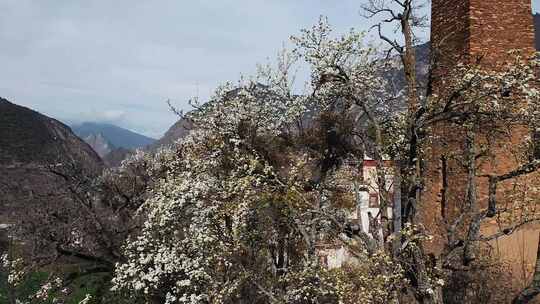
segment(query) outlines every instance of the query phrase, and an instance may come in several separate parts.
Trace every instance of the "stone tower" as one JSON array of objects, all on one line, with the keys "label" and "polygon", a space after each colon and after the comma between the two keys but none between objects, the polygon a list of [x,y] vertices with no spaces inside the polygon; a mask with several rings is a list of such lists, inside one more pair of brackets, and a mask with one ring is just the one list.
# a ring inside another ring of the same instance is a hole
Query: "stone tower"
[{"label": "stone tower", "polygon": [[507,51],[514,49],[519,49],[532,54],[535,50],[535,40],[533,20],[531,5],[531,0],[432,0],[432,11],[431,40],[434,50],[435,61],[444,67],[451,67],[460,61],[467,62],[481,57],[483,63],[494,68],[508,57]]},{"label": "stone tower", "polygon": [[[524,55],[532,55],[535,51],[534,43],[535,41],[531,0],[432,0],[432,14],[431,35],[432,53],[434,65],[432,76],[432,85],[433,93],[443,95],[445,90],[444,79],[460,62],[464,64],[478,62],[485,69],[496,71],[506,61],[511,59],[507,51],[520,49]],[[445,225],[462,206],[455,205],[444,205],[445,201],[456,202],[465,200],[466,172],[461,163],[452,159],[448,154],[463,155],[465,148],[465,132],[454,125],[450,126],[443,123],[435,127],[433,132],[439,140],[435,139],[430,147],[426,171],[425,190],[422,196],[420,216],[430,231],[440,243],[444,242]],[[516,161],[508,151],[509,147],[518,145],[529,131],[523,128],[510,129],[506,137],[501,137],[493,146],[493,153],[487,162],[480,167],[481,173],[500,174],[516,167]],[[479,179],[477,193],[481,205],[485,207],[487,203],[487,181]],[[453,192],[454,197],[448,199],[442,191],[443,185]]]}]

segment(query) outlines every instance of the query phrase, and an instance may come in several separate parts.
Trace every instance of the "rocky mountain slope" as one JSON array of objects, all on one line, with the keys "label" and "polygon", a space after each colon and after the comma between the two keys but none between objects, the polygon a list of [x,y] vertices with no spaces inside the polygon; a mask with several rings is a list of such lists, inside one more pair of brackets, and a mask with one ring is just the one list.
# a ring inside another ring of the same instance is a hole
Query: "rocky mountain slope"
[{"label": "rocky mountain slope", "polygon": [[82,139],[91,146],[96,153],[102,158],[106,155],[110,153],[114,148],[102,133],[93,133],[83,138]]},{"label": "rocky mountain slope", "polygon": [[117,167],[121,165],[121,162],[131,155],[131,154],[135,151],[119,147],[121,148],[115,148],[113,149],[107,154],[102,158],[104,162],[107,167]]},{"label": "rocky mountain slope", "polygon": [[186,136],[191,128],[191,124],[187,119],[182,118],[169,128],[162,138],[156,141],[152,144],[147,147],[149,151],[150,150],[154,151],[160,147],[165,146],[171,145],[173,143],[177,140],[182,138]]},{"label": "rocky mountain slope", "polygon": [[75,165],[86,174],[91,175],[99,174],[104,166],[100,158],[91,147],[75,135],[69,127],[54,119],[48,117],[30,109],[14,104],[0,97],[0,224],[10,209],[27,202],[39,196],[54,196],[62,183],[60,179],[47,169],[52,166]]},{"label": "rocky mountain slope", "polygon": [[91,145],[98,154],[103,157],[114,149],[116,148],[133,149],[142,148],[155,142],[155,139],[151,138],[111,124],[86,122],[81,124],[73,125],[72,128],[75,134]]}]

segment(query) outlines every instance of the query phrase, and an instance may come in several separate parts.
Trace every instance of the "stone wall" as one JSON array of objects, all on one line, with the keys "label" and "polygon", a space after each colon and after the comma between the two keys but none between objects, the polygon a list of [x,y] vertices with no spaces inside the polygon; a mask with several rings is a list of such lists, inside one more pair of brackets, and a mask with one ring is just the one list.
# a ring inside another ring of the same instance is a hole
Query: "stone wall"
[{"label": "stone wall", "polygon": [[[527,56],[533,54],[535,47],[534,29],[531,7],[531,0],[432,0],[432,54],[435,65],[432,78],[433,92],[441,96],[445,96],[445,80],[458,63],[478,62],[487,69],[497,70],[504,62],[513,58],[507,53],[511,50],[520,50]],[[465,150],[465,131],[458,126],[441,123],[432,130],[434,139],[428,148],[428,160],[426,170],[425,190],[421,200],[420,216],[431,233],[436,237],[431,249],[438,252],[445,241],[446,225],[461,210],[460,202],[465,202],[466,182],[466,171],[461,163],[451,157],[463,155]],[[523,127],[516,126],[489,144],[491,148],[490,156],[479,168],[479,174],[499,174],[510,171],[518,165],[512,149],[518,146],[529,131]],[[483,208],[487,205],[487,180],[478,178],[478,197]],[[447,175],[449,194],[442,194],[443,170]],[[537,243],[523,245],[531,247],[522,249],[534,258]],[[503,245],[500,256],[512,258],[514,254]],[[538,238],[537,229],[530,228],[531,238]],[[443,195],[453,195],[447,199],[449,206],[443,206]],[[502,240],[503,244],[518,244],[511,240]],[[486,134],[478,134],[479,140],[486,139]],[[487,232],[491,227],[483,227]]]},{"label": "stone wall", "polygon": [[456,62],[466,60],[465,56],[467,56],[469,52],[470,23],[469,12],[470,5],[469,0],[450,1],[446,0],[432,0],[432,4],[431,43],[433,60],[436,66],[433,77],[438,80],[445,74],[445,70],[452,67]]},{"label": "stone wall", "polygon": [[469,51],[471,55],[482,58],[482,63],[486,65],[494,68],[503,63],[509,57],[507,53],[510,50],[522,50],[528,55],[533,54],[535,50],[535,34],[531,4],[531,0],[468,0],[470,3],[469,13],[470,23],[470,28]]},{"label": "stone wall", "polygon": [[[440,67],[450,69],[458,62],[467,62],[481,58],[483,63],[494,68],[508,58],[507,51],[514,49],[519,49],[531,54],[535,49],[535,34],[531,4],[531,0],[432,0],[432,11],[431,40],[435,62]],[[444,75],[445,70],[440,70],[439,76]]]}]

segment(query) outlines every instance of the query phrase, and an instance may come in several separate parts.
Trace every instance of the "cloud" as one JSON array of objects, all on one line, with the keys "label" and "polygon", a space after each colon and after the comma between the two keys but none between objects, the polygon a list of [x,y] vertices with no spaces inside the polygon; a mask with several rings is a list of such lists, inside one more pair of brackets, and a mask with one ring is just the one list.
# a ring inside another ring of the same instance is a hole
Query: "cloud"
[{"label": "cloud", "polygon": [[127,112],[123,110],[114,110],[108,109],[110,110],[95,110],[88,112],[84,112],[77,116],[80,122],[97,122],[102,123],[121,124],[125,120]]},{"label": "cloud", "polygon": [[170,98],[177,107],[188,109],[187,100],[197,94],[202,100],[209,97],[216,86],[226,81],[234,81],[242,74],[252,74],[255,70],[255,65],[273,56],[290,35],[315,23],[321,14],[328,16],[331,23],[342,33],[352,26],[367,30],[371,23],[360,17],[358,0],[331,1],[327,0],[212,0],[190,1],[164,0],[158,2],[142,0],[49,1],[29,0],[0,0],[0,46],[0,67],[0,95],[20,104],[33,108],[47,115],[68,120],[106,120],[151,136],[162,135],[178,118],[170,112],[165,101]]}]

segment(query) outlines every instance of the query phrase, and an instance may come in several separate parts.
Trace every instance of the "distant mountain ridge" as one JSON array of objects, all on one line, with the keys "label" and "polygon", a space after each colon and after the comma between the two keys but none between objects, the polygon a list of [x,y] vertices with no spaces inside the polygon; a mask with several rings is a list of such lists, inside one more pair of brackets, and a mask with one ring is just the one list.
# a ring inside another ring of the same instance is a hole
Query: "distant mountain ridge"
[{"label": "distant mountain ridge", "polygon": [[129,157],[129,156],[133,154],[133,150],[129,150],[124,148],[119,147],[121,148],[115,148],[112,150],[102,158],[105,164],[109,167],[118,167],[121,165],[122,161]]},{"label": "distant mountain ridge", "polygon": [[73,125],[72,128],[76,135],[88,142],[102,158],[116,148],[120,148],[132,150],[150,145],[157,140],[111,124],[90,122],[85,122],[85,123]]},{"label": "distant mountain ridge", "polygon": [[[177,140],[186,136],[191,128],[191,124],[186,120],[182,118],[169,128],[165,135],[150,146],[150,150],[154,150],[161,146],[169,145]],[[429,70],[430,57],[431,49],[430,42],[428,42],[417,46],[416,47],[417,65],[416,65],[419,81],[422,86],[426,87]],[[396,69],[384,77],[391,82],[393,86],[392,88],[399,92],[405,85],[405,79],[403,71]],[[540,51],[540,12],[533,15],[535,31],[535,43],[537,51]]]},{"label": "distant mountain ridge", "polygon": [[91,134],[83,138],[81,138],[93,148],[93,149],[102,159],[114,149],[114,147],[105,137],[102,133],[91,133]]},{"label": "distant mountain ridge", "polygon": [[185,118],[181,118],[167,130],[163,137],[156,141],[152,144],[148,146],[148,150],[154,151],[163,146],[168,146],[172,144],[177,140],[182,138],[186,136],[189,132],[192,127],[191,122]]}]

